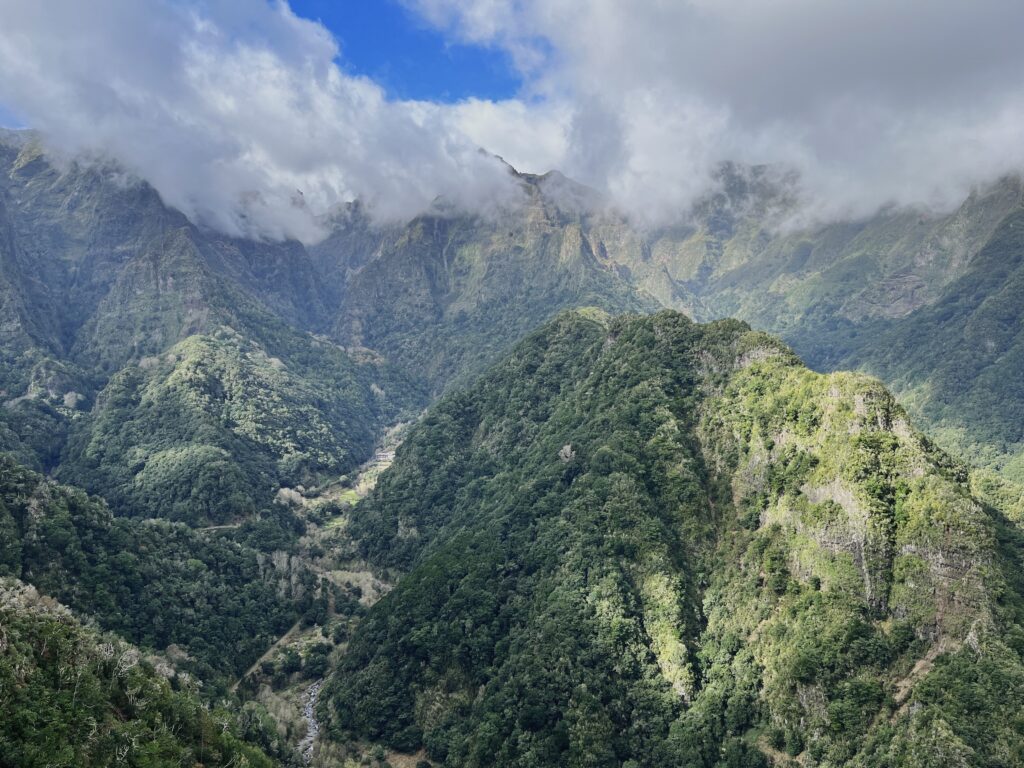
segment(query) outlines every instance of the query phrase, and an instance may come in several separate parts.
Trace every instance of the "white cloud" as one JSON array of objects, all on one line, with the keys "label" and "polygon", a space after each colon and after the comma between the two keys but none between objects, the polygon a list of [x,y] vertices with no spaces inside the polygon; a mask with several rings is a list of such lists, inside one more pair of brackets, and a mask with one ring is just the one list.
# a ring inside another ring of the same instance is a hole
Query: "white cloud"
[{"label": "white cloud", "polygon": [[[236,234],[317,238],[316,216],[343,200],[361,196],[381,217],[401,218],[423,210],[439,195],[474,211],[508,204],[515,191],[501,165],[476,150],[482,146],[525,171],[557,169],[601,191],[639,219],[658,222],[678,217],[707,186],[722,161],[777,164],[799,170],[808,215],[826,217],[866,215],[885,203],[950,206],[972,186],[1024,167],[1024,3],[1014,0],[403,0],[455,39],[509,50],[526,83],[517,98],[496,102],[472,99],[454,105],[389,100],[377,83],[347,74],[336,65],[337,43],[321,25],[296,17],[285,3],[260,0],[0,0],[0,101],[65,151],[113,156],[194,219]],[[295,205],[299,188],[306,205]]]},{"label": "white cloud", "polygon": [[[573,113],[562,169],[581,180],[605,188],[627,209],[653,219],[675,216],[707,185],[709,172],[720,162],[779,163],[799,169],[806,199],[821,216],[868,214],[884,203],[950,205],[972,186],[1024,167],[1024,46],[1020,46],[1024,4],[1016,0],[641,0],[405,0],[432,23],[465,41],[507,48],[521,65],[531,91]],[[490,142],[477,136],[500,153],[501,136]]]},{"label": "white cloud", "polygon": [[569,127],[573,117],[572,109],[566,104],[554,102],[542,102],[530,103],[515,99],[496,102],[472,98],[456,104],[438,107],[438,111],[454,131],[463,133],[480,146],[485,147],[499,155],[507,162],[520,170],[539,172],[556,169],[564,162],[569,150]]},{"label": "white cloud", "polygon": [[407,217],[427,208],[438,195],[474,210],[508,203],[516,193],[505,169],[432,104],[389,101],[375,82],[344,74],[336,65],[337,43],[321,25],[296,17],[285,3],[211,1],[142,3],[135,0],[47,0],[0,0],[0,101],[13,107],[56,148],[71,153],[114,158],[152,184],[167,202],[197,220],[233,234],[314,239],[320,234],[315,215],[358,195],[381,217]]}]

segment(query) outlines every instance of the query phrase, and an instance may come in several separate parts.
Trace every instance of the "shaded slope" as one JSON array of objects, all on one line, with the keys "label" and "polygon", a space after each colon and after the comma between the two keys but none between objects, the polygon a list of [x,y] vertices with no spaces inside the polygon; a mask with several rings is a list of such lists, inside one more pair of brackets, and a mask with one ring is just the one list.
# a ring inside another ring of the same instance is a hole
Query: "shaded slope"
[{"label": "shaded slope", "polygon": [[1024,213],[1019,210],[1005,219],[970,265],[966,274],[950,285],[938,302],[894,323],[868,329],[851,343],[852,350],[836,362],[864,367],[891,382],[915,411],[937,427],[945,440],[976,459],[992,461],[1019,479],[1024,477],[1024,383],[1020,375],[1024,368]]},{"label": "shaded slope", "polygon": [[638,291],[608,263],[607,254],[596,251],[584,230],[585,214],[548,195],[541,177],[519,175],[527,200],[522,210],[492,219],[446,211],[418,217],[398,231],[380,231],[370,240],[358,220],[346,222],[338,235],[316,248],[321,264],[346,264],[344,274],[334,272],[334,280],[345,280],[333,333],[342,343],[363,345],[379,350],[398,365],[425,378],[434,390],[440,390],[454,382],[466,383],[524,335],[565,308],[595,306],[612,311],[651,311],[659,306],[654,298]]},{"label": "shaded slope", "polygon": [[371,453],[380,426],[398,419],[401,404],[415,403],[420,395],[389,367],[369,353],[356,360],[328,340],[317,340],[289,331],[265,347],[224,326],[213,334],[192,336],[156,356],[147,357],[120,370],[99,393],[91,413],[77,420],[59,474],[61,478],[103,495],[120,514],[181,520],[194,525],[237,521],[269,505],[279,487],[314,484],[350,471]]},{"label": "shaded slope", "polygon": [[[935,328],[936,306],[967,301],[985,282],[994,302],[1017,299],[1013,286],[997,287],[993,277],[1004,271],[981,254],[1007,246],[1006,228],[1022,204],[1021,180],[1012,176],[974,192],[953,212],[887,208],[866,219],[805,225],[796,220],[798,181],[770,168],[724,164],[717,175],[718,189],[698,201],[679,226],[647,230],[606,209],[594,193],[554,173],[541,177],[519,174],[529,201],[519,213],[491,220],[450,213],[423,216],[403,226],[375,228],[357,205],[336,217],[333,236],[313,249],[314,259],[337,301],[332,333],[342,342],[374,346],[440,391],[452,382],[465,383],[529,330],[564,308],[592,305],[615,311],[649,311],[665,305],[702,320],[734,316],[782,336],[814,369],[825,370],[863,365],[893,385],[927,427],[943,426],[969,439],[943,439],[943,444],[989,455],[985,462],[999,467],[1022,449],[1002,426],[1018,422],[1012,409],[999,404],[1018,400],[1004,375],[980,376],[968,386],[930,379],[929,372],[944,365],[928,357],[902,368],[892,349],[915,346],[938,352],[951,336]],[[988,366],[986,347],[961,346],[959,367],[972,372]],[[936,386],[945,409],[916,407],[926,385]],[[1019,320],[1020,311],[1007,308],[1000,322],[1011,325]],[[984,416],[974,404],[995,404],[994,416]],[[890,341],[875,338],[891,326]]]},{"label": "shaded slope", "polygon": [[0,719],[0,765],[27,768],[47,766],[89,766],[224,765],[271,766],[280,764],[244,738],[264,735],[250,723],[245,729],[231,712],[207,709],[197,697],[194,682],[159,658],[147,657],[121,639],[81,624],[67,609],[14,579],[0,579],[0,624],[3,628],[4,653],[0,660],[0,698],[5,716]]},{"label": "shaded slope", "polygon": [[[319,481],[325,474],[336,475],[366,459],[378,433],[404,410],[421,408],[424,395],[393,367],[366,350],[346,350],[311,333],[326,323],[329,294],[304,247],[297,242],[263,243],[233,239],[192,226],[178,211],[166,208],[150,186],[126,178],[115,168],[58,161],[45,155],[30,134],[0,141],[0,338],[0,360],[7,363],[0,377],[0,450],[13,451],[22,462],[106,495],[120,513],[200,521],[234,518],[268,505],[281,484]],[[207,400],[202,407],[180,402],[182,390]],[[170,374],[179,353],[178,383],[155,381]],[[182,374],[183,367],[207,372],[202,383]],[[152,457],[167,459],[135,482]],[[273,412],[257,419],[252,413],[256,402]],[[228,334],[231,342],[214,343],[215,334]],[[216,485],[219,472],[225,471],[225,487]]]},{"label": "shaded slope", "polygon": [[57,485],[0,457],[0,574],[20,578],[137,644],[162,650],[174,644],[192,659],[185,665],[212,682],[238,674],[297,619],[311,597],[312,580],[286,562],[276,564],[251,548],[214,537],[205,537],[182,526],[159,521],[132,521],[114,517],[102,501],[73,488]]},{"label": "shaded slope", "polygon": [[641,234],[612,221],[593,219],[585,229],[597,249],[607,252],[612,262],[629,271],[631,283],[698,319],[737,317],[781,336],[816,370],[862,368],[885,379],[918,420],[947,446],[983,464],[1022,478],[1024,449],[1018,429],[1021,397],[1016,384],[1022,364],[1013,340],[1021,321],[1024,296],[1013,273],[1024,237],[1018,227],[1023,196],[1020,177],[1009,177],[973,192],[955,211],[885,209],[866,219],[811,226],[795,226],[788,218],[794,211],[793,182],[768,169],[724,165],[719,175],[721,189],[695,205],[687,226]]},{"label": "shaded slope", "polygon": [[[0,142],[0,159],[4,171],[0,179],[5,194],[13,235],[33,278],[49,301],[32,301],[38,312],[55,312],[63,349],[87,347],[90,322],[105,314],[101,304],[119,282],[134,281],[137,288],[175,294],[175,280],[186,283],[189,303],[197,299],[197,289],[215,293],[209,279],[215,276],[239,289],[264,309],[296,323],[315,325],[322,307],[314,271],[307,255],[297,243],[265,244],[240,241],[197,229],[179,212],[165,206],[151,186],[127,178],[120,169],[50,159],[31,137],[14,145]],[[169,313],[168,307],[152,307],[153,318]],[[131,341],[130,337],[105,340],[111,346]],[[129,299],[133,293],[123,288],[122,298]],[[165,337],[164,344],[178,340]]]}]

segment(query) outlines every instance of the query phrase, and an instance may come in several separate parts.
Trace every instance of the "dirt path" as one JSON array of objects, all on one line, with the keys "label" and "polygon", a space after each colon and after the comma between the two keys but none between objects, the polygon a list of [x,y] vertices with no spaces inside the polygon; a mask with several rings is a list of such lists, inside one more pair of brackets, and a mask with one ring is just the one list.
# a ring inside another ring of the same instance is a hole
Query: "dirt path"
[{"label": "dirt path", "polygon": [[903,678],[897,681],[895,685],[894,700],[898,707],[890,720],[893,721],[907,710],[910,702],[910,695],[915,685],[933,669],[935,661],[941,653],[955,649],[956,645],[943,639],[932,645],[927,651],[914,665],[908,674]]},{"label": "dirt path", "polygon": [[[405,432],[412,422],[404,422],[391,428],[383,440],[377,447],[375,455],[360,468],[357,485],[361,488],[357,493],[360,498],[371,491],[380,473],[389,467],[392,461],[395,448],[400,444]],[[369,572],[341,570],[335,572],[317,573],[339,580],[339,575],[360,585],[363,590],[363,597],[360,601],[365,605],[370,605],[392,586],[375,577]],[[264,652],[237,680],[230,689],[233,694],[242,681],[255,672],[262,663],[270,658],[273,653],[290,640],[299,632],[301,619]],[[233,529],[239,527],[240,523],[234,523],[194,529],[201,532]]]},{"label": "dirt path", "polygon": [[268,660],[272,653],[289,640],[300,630],[302,621],[300,619],[283,635],[262,654],[238,679],[231,687],[230,690],[234,694],[242,681],[254,672],[264,661]]},{"label": "dirt path", "polygon": [[209,526],[197,528],[193,529],[197,532],[206,532],[236,529],[240,526],[240,523],[234,523],[232,524],[228,524]]}]

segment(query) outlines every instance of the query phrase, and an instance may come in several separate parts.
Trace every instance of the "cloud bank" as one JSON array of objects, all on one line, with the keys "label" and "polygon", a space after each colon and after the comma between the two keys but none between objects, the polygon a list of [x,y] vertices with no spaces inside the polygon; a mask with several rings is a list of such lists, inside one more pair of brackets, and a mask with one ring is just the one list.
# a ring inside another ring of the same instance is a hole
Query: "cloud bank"
[{"label": "cloud bank", "polygon": [[284,1],[246,0],[0,0],[0,104],[12,108],[63,152],[115,158],[193,219],[233,234],[311,240],[320,235],[318,216],[357,196],[383,218],[404,218],[426,209],[438,195],[472,211],[513,204],[517,190],[500,163],[477,150],[483,146],[524,171],[558,170],[596,188],[637,219],[657,224],[679,218],[709,186],[720,163],[773,164],[798,171],[806,212],[818,218],[865,216],[885,204],[949,207],[973,187],[1024,167],[1024,4],[1016,0],[473,0],[402,0],[412,11],[456,40],[508,50],[525,83],[518,98],[497,102],[473,99],[454,104],[389,100],[378,84],[339,69],[337,43],[322,25],[297,17]]},{"label": "cloud bank", "polygon": [[335,63],[337,43],[321,25],[296,17],[284,2],[213,0],[190,2],[122,0],[0,0],[0,102],[13,106],[55,148],[71,154],[113,158],[156,188],[165,201],[197,221],[236,235],[314,240],[321,234],[316,218],[338,203],[360,196],[379,217],[400,219],[426,209],[438,195],[471,209],[507,203],[516,192],[503,165],[486,155],[432,104],[389,101],[380,87],[367,79],[345,75]]},{"label": "cloud bank", "polygon": [[[571,116],[560,128],[564,155],[554,161],[569,175],[606,191],[631,212],[654,219],[672,218],[707,187],[708,179],[721,161],[780,164],[800,171],[805,199],[823,216],[858,216],[890,203],[944,207],[959,201],[970,187],[1024,167],[1024,3],[1014,0],[617,0],[406,0],[408,6],[458,39],[508,49],[527,79],[529,96],[550,111],[555,103]],[[501,140],[473,134],[501,153]],[[508,151],[511,161],[529,164],[531,158]]]}]

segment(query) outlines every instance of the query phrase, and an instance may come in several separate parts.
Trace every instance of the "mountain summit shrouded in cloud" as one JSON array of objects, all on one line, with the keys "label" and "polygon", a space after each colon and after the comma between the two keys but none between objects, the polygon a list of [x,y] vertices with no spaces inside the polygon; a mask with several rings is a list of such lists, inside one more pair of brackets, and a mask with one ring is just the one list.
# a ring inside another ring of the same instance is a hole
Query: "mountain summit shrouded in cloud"
[{"label": "mountain summit shrouded in cloud", "polygon": [[[968,187],[1020,167],[1024,158],[1024,51],[1018,41],[1024,23],[1024,4],[1010,1],[902,0],[699,0],[635,2],[571,0],[409,0],[429,19],[460,39],[507,48],[527,76],[528,89],[544,102],[565,103],[571,116],[565,129],[565,155],[558,163],[566,173],[592,185],[604,187],[629,208],[657,218],[671,215],[698,195],[719,162],[782,163],[800,170],[809,198],[818,200],[824,216],[868,214],[886,203],[948,205],[962,197]],[[505,155],[512,163],[529,161],[508,151]]]},{"label": "mountain summit shrouded in cloud", "polygon": [[284,2],[138,2],[131,0],[44,3],[5,1],[0,5],[4,21],[0,39],[0,100],[10,105],[55,148],[74,154],[111,157],[152,184],[167,202],[199,221],[232,234],[315,239],[319,232],[314,217],[336,203],[360,196],[383,218],[405,217],[424,209],[440,194],[464,207],[498,204],[514,192],[505,167],[448,124],[431,104],[389,101],[380,87],[365,78],[346,75],[335,63],[339,47],[324,26],[297,17]]},{"label": "mountain summit shrouded in cloud", "polygon": [[524,82],[517,98],[500,101],[474,98],[455,103],[393,100],[371,79],[351,73],[332,31],[283,2],[200,0],[57,2],[1,1],[0,101],[62,152],[114,158],[192,218],[231,233],[312,240],[320,234],[315,218],[340,202],[360,197],[383,218],[402,218],[427,208],[438,195],[469,209],[501,207],[517,194],[502,166],[478,149],[499,154],[524,171],[560,170],[607,193],[619,206],[643,221],[663,222],[679,215],[709,184],[721,162],[781,164],[799,171],[811,216],[862,216],[887,203],[944,206],[961,199],[968,188],[1024,166],[1024,52],[1017,39],[1024,22],[1024,5],[1007,0],[834,2],[742,0],[628,3],[563,0],[405,0],[411,14],[460,43],[505,49]]}]

